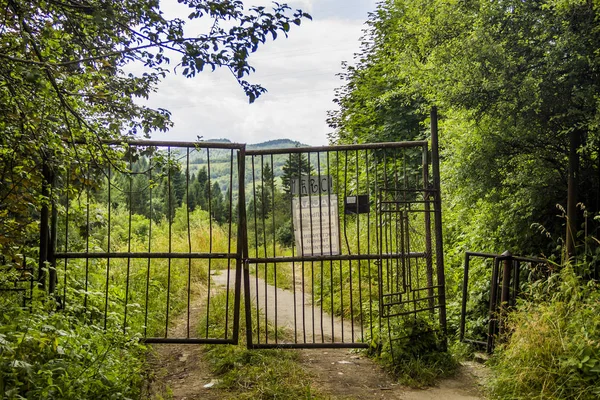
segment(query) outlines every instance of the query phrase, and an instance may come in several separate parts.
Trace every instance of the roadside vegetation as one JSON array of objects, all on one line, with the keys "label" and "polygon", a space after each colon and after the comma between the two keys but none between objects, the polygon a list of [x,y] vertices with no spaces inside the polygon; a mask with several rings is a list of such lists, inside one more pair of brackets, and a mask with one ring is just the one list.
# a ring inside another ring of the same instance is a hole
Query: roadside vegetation
[{"label": "roadside vegetation", "polygon": [[31,303],[31,310],[23,310],[7,297],[0,297],[0,394],[3,399],[95,399],[99,398],[128,399],[138,398],[145,376],[145,346],[140,344],[137,336],[124,334],[114,320],[105,331],[100,323],[90,322],[90,312],[82,307],[68,309],[57,312],[54,304],[38,292],[39,297]]},{"label": "roadside vegetation", "polygon": [[570,265],[566,265],[549,278],[535,283],[530,289],[515,311],[509,315],[508,324],[510,333],[496,351],[490,363],[493,373],[491,377],[489,390],[492,398],[506,399],[597,399],[600,395],[600,301],[600,289],[595,281],[587,282],[575,273],[576,268]]}]

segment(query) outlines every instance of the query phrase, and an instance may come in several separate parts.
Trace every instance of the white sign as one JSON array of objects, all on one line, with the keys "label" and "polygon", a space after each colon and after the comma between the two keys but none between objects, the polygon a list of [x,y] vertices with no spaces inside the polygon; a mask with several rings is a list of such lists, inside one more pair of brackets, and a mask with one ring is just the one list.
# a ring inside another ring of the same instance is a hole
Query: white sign
[{"label": "white sign", "polygon": [[296,247],[300,255],[307,256],[334,255],[340,254],[339,247],[338,201],[337,195],[324,195],[316,196],[296,197],[293,198],[293,221]]}]

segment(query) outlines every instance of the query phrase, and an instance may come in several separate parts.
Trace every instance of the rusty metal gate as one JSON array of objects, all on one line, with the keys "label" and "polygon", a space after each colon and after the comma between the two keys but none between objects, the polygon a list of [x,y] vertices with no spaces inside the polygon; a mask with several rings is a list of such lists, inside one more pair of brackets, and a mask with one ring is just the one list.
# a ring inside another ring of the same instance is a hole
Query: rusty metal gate
[{"label": "rusty metal gate", "polygon": [[434,215],[439,212],[438,192],[430,178],[427,141],[406,142],[246,151],[247,211],[247,245],[244,275],[247,344],[250,348],[367,347],[383,339],[392,342],[404,338],[407,333],[395,328],[410,318],[439,331],[445,330],[444,273],[441,258],[441,228]]},{"label": "rusty metal gate", "polygon": [[131,141],[127,143],[106,143],[106,149],[120,162],[81,162],[48,176],[56,202],[42,224],[40,262],[49,269],[40,268],[40,279],[65,307],[79,308],[91,321],[140,335],[148,343],[237,343],[241,330],[245,330],[248,348],[365,347],[400,340],[410,334],[400,328],[410,320],[445,335],[444,271],[441,244],[441,216],[438,171],[425,141],[259,150],[247,149],[244,144]]},{"label": "rusty metal gate", "polygon": [[[244,145],[224,143],[192,143],[145,141],[131,141],[127,143],[106,143],[105,151],[114,153],[112,158],[122,162],[98,162],[74,164],[60,175],[51,178],[54,187],[61,188],[59,204],[53,208],[51,228],[42,238],[48,237],[50,251],[39,265],[47,261],[55,267],[49,270],[49,290],[58,294],[63,307],[81,307],[91,320],[106,327],[119,327],[128,332],[139,334],[147,343],[238,343],[240,288],[243,244],[238,238],[243,237],[242,224],[235,224],[237,206],[233,194],[244,188]],[[223,286],[216,285],[214,277],[220,275],[227,277]],[[219,170],[217,181],[215,169]]]}]

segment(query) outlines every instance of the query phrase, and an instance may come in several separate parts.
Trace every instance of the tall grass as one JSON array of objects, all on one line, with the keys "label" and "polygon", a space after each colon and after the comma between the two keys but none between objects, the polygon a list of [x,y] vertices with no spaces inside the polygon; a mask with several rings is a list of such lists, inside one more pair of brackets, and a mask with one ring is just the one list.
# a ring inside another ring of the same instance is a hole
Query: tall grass
[{"label": "tall grass", "polygon": [[[133,333],[144,334],[151,337],[164,335],[174,319],[192,302],[205,294],[209,281],[209,272],[236,267],[233,259],[159,259],[93,258],[88,261],[84,259],[76,259],[58,263],[59,282],[67,284],[58,288],[66,295],[66,306],[83,304],[91,322],[103,325],[105,316],[114,315],[108,321],[121,320],[117,324]],[[208,213],[202,210],[196,210],[188,214],[184,207],[177,209],[173,222],[163,219],[157,223],[139,215],[130,215],[128,210],[118,207],[111,211],[110,246],[108,240],[107,210],[98,205],[93,205],[95,215],[88,238],[78,224],[82,221],[81,210],[77,216],[75,206],[70,217],[67,251],[118,252],[197,252],[228,253],[236,251],[235,227],[232,227],[231,236],[228,227],[210,221]]]},{"label": "tall grass", "polygon": [[571,266],[566,266],[561,272],[535,285],[531,290],[528,297],[519,304],[518,310],[510,315],[508,322],[511,333],[505,344],[499,346],[492,360],[493,377],[490,381],[490,390],[492,398],[505,399],[600,399],[600,312],[600,288],[596,282],[584,283],[576,275]]}]

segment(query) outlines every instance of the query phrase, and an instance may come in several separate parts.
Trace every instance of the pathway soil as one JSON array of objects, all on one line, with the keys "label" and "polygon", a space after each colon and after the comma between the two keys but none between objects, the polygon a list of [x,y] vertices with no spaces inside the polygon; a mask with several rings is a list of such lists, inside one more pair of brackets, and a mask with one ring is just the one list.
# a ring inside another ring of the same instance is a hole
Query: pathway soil
[{"label": "pathway soil", "polygon": [[[436,386],[424,389],[407,388],[396,383],[388,373],[370,359],[353,350],[343,349],[305,349],[287,351],[298,351],[301,364],[312,377],[315,391],[333,399],[392,399],[415,400],[468,400],[483,399],[480,383],[485,379],[486,369],[479,363],[463,363],[456,376],[439,381]],[[148,386],[147,399],[170,398],[178,400],[205,399],[209,400],[229,397],[233,394],[216,387],[217,378],[211,374],[209,366],[202,356],[202,347],[197,345],[153,345],[154,351],[149,360],[154,376]],[[293,310],[294,306],[298,307],[298,298],[294,303],[294,296],[292,292],[275,288],[259,279],[258,293],[277,293],[278,306]],[[294,326],[293,313],[278,313],[278,323],[282,326]],[[191,311],[191,321],[199,321],[203,309],[201,304],[195,304]],[[175,325],[173,333],[184,336],[187,325],[187,317]],[[224,286],[227,280],[220,275],[213,275],[213,281],[218,285]],[[336,321],[339,325],[333,329],[341,333],[342,322]],[[252,295],[256,297],[256,292],[252,289]]]},{"label": "pathway soil", "polygon": [[[205,399],[210,400],[223,398],[222,393],[214,390],[207,390],[204,385],[209,384],[214,378],[210,371],[209,365],[203,358],[201,345],[173,344],[158,344],[152,346],[148,361],[152,373],[146,389],[145,398],[154,399]],[[202,304],[192,304],[190,310],[190,332],[196,332],[198,322],[202,319],[202,313],[205,309]],[[183,317],[177,320],[175,325],[169,332],[172,337],[185,337],[187,332],[187,314]],[[195,296],[200,299],[203,296]]]}]

